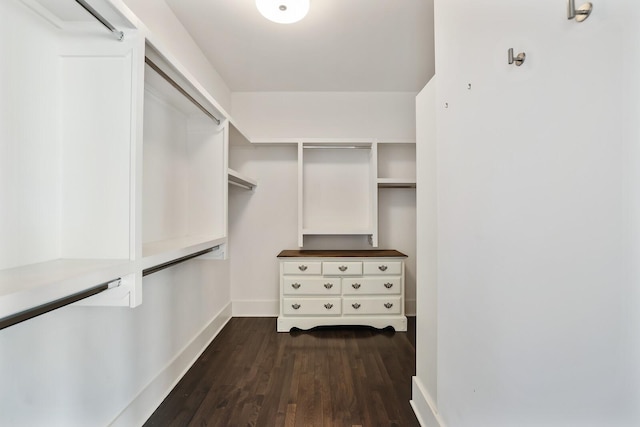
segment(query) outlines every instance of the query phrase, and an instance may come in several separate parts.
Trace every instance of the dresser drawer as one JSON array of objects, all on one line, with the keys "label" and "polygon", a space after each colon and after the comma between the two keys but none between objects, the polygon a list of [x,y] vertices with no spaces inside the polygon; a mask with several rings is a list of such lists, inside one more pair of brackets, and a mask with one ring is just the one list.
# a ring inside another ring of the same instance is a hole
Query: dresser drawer
[{"label": "dresser drawer", "polygon": [[364,275],[401,275],[402,271],[402,261],[376,261],[378,262],[364,261]]},{"label": "dresser drawer", "polygon": [[343,299],[343,313],[346,315],[382,315],[386,314],[393,315],[401,314],[401,297],[380,298],[350,297]]},{"label": "dresser drawer", "polygon": [[322,263],[319,261],[315,261],[307,262],[303,260],[298,261],[293,261],[283,262],[283,274],[288,275],[320,275],[322,271]]},{"label": "dresser drawer", "polygon": [[283,295],[341,295],[341,282],[340,278],[315,278],[301,276],[303,277],[287,277],[283,279]]},{"label": "dresser drawer", "polygon": [[357,278],[342,278],[342,285],[344,289],[344,295],[362,295],[366,294],[373,295],[377,295],[400,294],[402,284],[401,277],[361,277]]},{"label": "dresser drawer", "polygon": [[290,315],[294,316],[298,315],[302,316],[309,315],[341,315],[341,298],[319,298],[283,298],[283,313],[286,315]]},{"label": "dresser drawer", "polygon": [[352,276],[355,275],[362,275],[362,262],[349,262],[322,262],[322,274],[325,275]]}]

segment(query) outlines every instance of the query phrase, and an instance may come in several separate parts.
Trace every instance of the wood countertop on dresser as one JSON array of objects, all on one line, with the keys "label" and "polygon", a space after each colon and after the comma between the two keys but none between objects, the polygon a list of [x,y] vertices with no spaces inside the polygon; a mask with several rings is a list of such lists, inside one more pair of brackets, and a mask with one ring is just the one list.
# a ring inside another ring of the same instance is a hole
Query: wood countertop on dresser
[{"label": "wood countertop on dresser", "polygon": [[329,258],[358,257],[384,258],[395,257],[406,257],[408,256],[396,250],[383,249],[385,250],[284,250],[279,253],[277,257],[280,258],[302,258],[306,257],[321,258],[325,257]]}]

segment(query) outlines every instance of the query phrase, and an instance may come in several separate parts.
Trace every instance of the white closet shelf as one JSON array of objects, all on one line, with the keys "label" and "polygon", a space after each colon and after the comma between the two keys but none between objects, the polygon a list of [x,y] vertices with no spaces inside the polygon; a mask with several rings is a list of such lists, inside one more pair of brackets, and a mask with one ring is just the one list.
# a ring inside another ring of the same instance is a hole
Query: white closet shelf
[{"label": "white closet shelf", "polygon": [[371,229],[364,229],[346,228],[332,227],[330,228],[306,228],[302,230],[302,235],[370,235],[375,232]]},{"label": "white closet shelf", "polygon": [[378,188],[416,188],[416,179],[406,178],[377,178]]},{"label": "white closet shelf", "polygon": [[228,178],[229,184],[235,185],[246,189],[253,190],[257,185],[257,181],[242,174],[228,167]]},{"label": "white closet shelf", "polygon": [[133,264],[127,259],[115,259],[111,260],[99,259],[58,259],[52,261],[44,262],[0,271],[0,319],[86,290],[100,284],[116,280],[132,273]]},{"label": "white closet shelf", "polygon": [[168,262],[217,246],[224,245],[227,241],[226,237],[220,238],[209,236],[185,236],[176,238],[143,244],[143,250],[142,269],[153,267]]}]

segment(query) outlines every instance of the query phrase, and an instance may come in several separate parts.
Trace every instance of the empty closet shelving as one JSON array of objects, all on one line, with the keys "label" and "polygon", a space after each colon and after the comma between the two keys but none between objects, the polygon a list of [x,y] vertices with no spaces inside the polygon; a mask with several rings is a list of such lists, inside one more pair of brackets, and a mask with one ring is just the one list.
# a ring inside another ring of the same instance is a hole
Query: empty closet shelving
[{"label": "empty closet shelving", "polygon": [[377,193],[375,185],[376,146],[373,142],[365,140],[355,141],[311,141],[299,143],[299,247],[303,246],[305,235],[363,235],[370,236],[373,247],[377,246]]},{"label": "empty closet shelving", "polygon": [[[0,37],[9,42],[0,44],[0,54],[3,58],[0,106],[0,146],[4,155],[0,157],[0,236],[0,318],[52,301],[131,274],[133,238],[130,230],[132,182],[130,158],[135,142],[131,118],[133,103],[131,88],[136,84],[136,62],[135,38],[126,38],[121,42],[75,2],[27,2],[9,1],[0,3]],[[94,6],[109,14],[115,25],[125,28],[131,25],[105,2],[95,1]],[[137,305],[136,295],[133,291],[126,303]]]},{"label": "empty closet shelving", "polygon": [[152,48],[147,45],[144,85],[142,219],[142,252],[143,264],[146,268],[226,243],[226,194],[227,174],[226,163],[227,147],[226,124],[221,113],[201,94],[194,90],[185,79]]},{"label": "empty closet shelving", "polygon": [[388,142],[378,142],[377,184],[379,188],[416,188],[416,165],[415,158],[416,152],[415,141],[408,141]]},{"label": "empty closet shelving", "polygon": [[[229,156],[228,181],[229,184],[247,190],[253,190],[258,184],[256,180],[237,170],[232,162],[231,156]],[[248,137],[246,136],[230,121],[229,124],[229,146],[243,146],[247,147],[251,144]]]}]

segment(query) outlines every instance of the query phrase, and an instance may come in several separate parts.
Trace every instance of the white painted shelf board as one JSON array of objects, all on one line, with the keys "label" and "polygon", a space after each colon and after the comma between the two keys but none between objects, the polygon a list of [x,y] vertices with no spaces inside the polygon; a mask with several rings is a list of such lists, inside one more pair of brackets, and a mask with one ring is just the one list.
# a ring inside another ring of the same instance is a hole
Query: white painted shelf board
[{"label": "white painted shelf board", "polygon": [[228,167],[228,178],[229,182],[246,188],[252,189],[257,186],[257,181],[242,174]]},{"label": "white painted shelf board", "polygon": [[252,140],[242,129],[232,117],[228,118],[230,126],[229,127],[229,144],[235,146],[251,145]]},{"label": "white painted shelf board", "polygon": [[133,264],[130,260],[118,259],[109,260],[101,259],[59,259],[45,262],[0,271],[0,318],[42,305],[85,290],[100,284],[120,278],[132,272]]},{"label": "white painted shelf board", "polygon": [[182,237],[143,244],[143,252],[142,269],[152,267],[213,247],[225,244],[228,240],[225,238],[218,238],[211,236],[184,236]]},{"label": "white painted shelf board", "polygon": [[296,143],[311,144],[336,145],[349,145],[353,144],[364,145],[369,145],[375,142],[374,139],[368,138],[320,138],[316,137],[306,138],[296,138],[285,137],[281,138],[254,138],[250,139],[250,142],[256,144],[298,144]]},{"label": "white painted shelf board", "polygon": [[398,178],[377,178],[378,188],[416,188],[416,179]]},{"label": "white painted shelf board", "polygon": [[378,144],[415,144],[416,140],[412,138],[402,138],[388,139],[384,138],[386,139],[377,139]]},{"label": "white painted shelf board", "polygon": [[374,233],[374,231],[370,229],[342,229],[333,227],[329,229],[317,229],[313,228],[307,229],[303,229],[302,232],[303,235],[370,235]]}]

